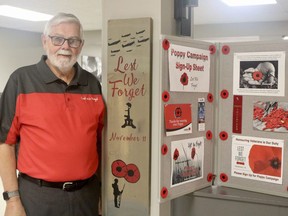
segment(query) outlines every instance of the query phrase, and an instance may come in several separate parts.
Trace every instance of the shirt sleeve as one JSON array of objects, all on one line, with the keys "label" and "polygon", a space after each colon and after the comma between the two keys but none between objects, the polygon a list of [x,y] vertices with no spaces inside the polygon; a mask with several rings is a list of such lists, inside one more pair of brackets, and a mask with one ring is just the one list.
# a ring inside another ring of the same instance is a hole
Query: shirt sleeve
[{"label": "shirt sleeve", "polygon": [[18,119],[16,115],[16,109],[17,97],[18,93],[17,80],[13,74],[12,74],[9,79],[5,87],[0,99],[0,142],[3,143],[12,144],[16,144],[19,138],[18,125]]}]

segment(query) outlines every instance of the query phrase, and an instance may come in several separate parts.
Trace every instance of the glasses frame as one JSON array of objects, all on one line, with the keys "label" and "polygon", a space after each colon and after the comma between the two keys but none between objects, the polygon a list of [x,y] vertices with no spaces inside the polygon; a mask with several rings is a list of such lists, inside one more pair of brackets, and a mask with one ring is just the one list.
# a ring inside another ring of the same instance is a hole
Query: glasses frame
[{"label": "glasses frame", "polygon": [[[66,38],[59,36],[54,36],[48,35],[48,36],[51,40],[52,44],[55,46],[62,46],[67,40],[69,47],[74,48],[79,48],[83,42],[83,40],[79,38]],[[56,42],[56,45],[54,39],[56,38],[61,39],[64,41],[61,43],[57,44]],[[79,45],[78,46],[74,46],[72,45],[75,41],[79,41]]]}]

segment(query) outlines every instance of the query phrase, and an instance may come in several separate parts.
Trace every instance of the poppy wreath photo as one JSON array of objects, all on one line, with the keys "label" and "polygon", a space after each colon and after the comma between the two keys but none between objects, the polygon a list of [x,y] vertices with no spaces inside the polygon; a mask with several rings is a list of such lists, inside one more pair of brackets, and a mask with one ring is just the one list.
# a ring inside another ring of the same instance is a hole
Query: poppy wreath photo
[{"label": "poppy wreath photo", "polygon": [[180,81],[184,87],[185,86],[188,85],[188,77],[187,73],[183,73],[181,76]]},{"label": "poppy wreath photo", "polygon": [[281,177],[282,156],[282,148],[278,147],[274,147],[257,145],[253,145],[251,149],[250,148],[249,159],[249,165],[251,169],[254,173],[272,176],[279,177]]}]

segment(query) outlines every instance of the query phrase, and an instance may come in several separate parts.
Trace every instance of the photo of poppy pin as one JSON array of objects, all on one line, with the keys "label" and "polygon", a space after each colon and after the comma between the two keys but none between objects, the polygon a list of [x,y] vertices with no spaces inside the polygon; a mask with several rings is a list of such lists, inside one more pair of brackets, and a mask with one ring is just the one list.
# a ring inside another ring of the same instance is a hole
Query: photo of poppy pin
[{"label": "photo of poppy pin", "polygon": [[262,72],[258,71],[254,71],[256,72],[253,72],[252,77],[254,80],[259,81],[263,78],[263,76]]}]

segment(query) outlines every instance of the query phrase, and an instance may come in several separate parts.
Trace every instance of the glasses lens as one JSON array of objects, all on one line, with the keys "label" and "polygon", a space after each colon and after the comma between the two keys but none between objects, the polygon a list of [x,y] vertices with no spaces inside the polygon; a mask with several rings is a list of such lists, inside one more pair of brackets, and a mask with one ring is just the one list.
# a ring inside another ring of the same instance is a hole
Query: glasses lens
[{"label": "glasses lens", "polygon": [[61,37],[53,36],[55,37],[52,36],[51,38],[53,45],[58,46],[60,46],[64,43],[65,39]]},{"label": "glasses lens", "polygon": [[67,39],[69,46],[73,48],[77,48],[81,45],[82,41],[81,39],[77,38],[72,38],[66,39],[62,37],[55,36],[51,36],[49,35],[54,46],[62,46]]},{"label": "glasses lens", "polygon": [[70,47],[77,48],[80,46],[82,41],[79,39],[68,39],[68,43]]}]

